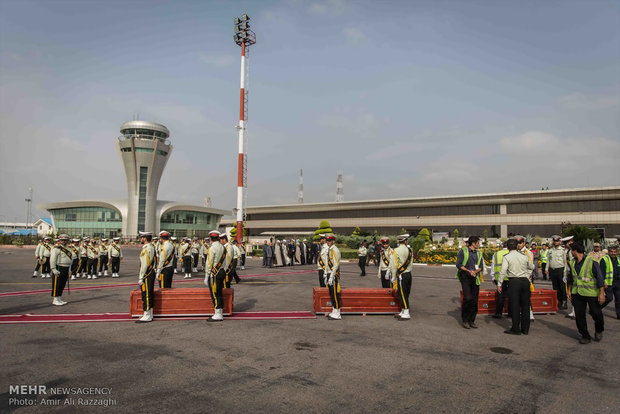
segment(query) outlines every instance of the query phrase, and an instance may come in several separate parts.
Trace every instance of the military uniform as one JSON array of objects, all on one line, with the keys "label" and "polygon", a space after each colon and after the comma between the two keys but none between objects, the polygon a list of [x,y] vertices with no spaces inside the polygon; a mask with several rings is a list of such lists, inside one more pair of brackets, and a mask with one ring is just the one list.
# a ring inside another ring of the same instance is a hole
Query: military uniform
[{"label": "military uniform", "polygon": [[94,240],[90,242],[87,248],[88,264],[88,269],[87,271],[88,275],[88,279],[97,279],[97,268],[99,252],[95,241]]},{"label": "military uniform", "polygon": [[[231,284],[232,274],[231,275],[232,269],[232,264],[234,256],[234,250],[232,244],[228,242],[222,244],[225,249],[225,259],[223,263],[223,267],[225,271],[225,276],[224,283],[226,288],[230,288]],[[226,235],[221,235],[220,242],[227,239]]]},{"label": "military uniform", "polygon": [[69,239],[69,237],[65,235],[60,235],[58,244],[52,248],[50,262],[51,270],[54,276],[52,283],[52,294],[53,300],[52,305],[61,306],[67,304],[61,298],[63,291],[68,279],[71,265],[73,261],[74,255],[73,251],[65,244]]},{"label": "military uniform", "polygon": [[379,261],[379,267],[377,276],[381,282],[382,288],[388,288],[392,287],[391,282],[391,274],[389,269],[390,261],[393,256],[393,249],[389,245],[389,239],[385,238],[380,241],[385,245],[386,244],[388,246],[383,248],[380,254]]},{"label": "military uniform", "polygon": [[361,272],[360,276],[365,276],[366,274],[365,270],[366,262],[368,251],[367,247],[363,244],[358,248],[358,265],[359,267]]},{"label": "military uniform", "polygon": [[398,235],[399,246],[393,249],[391,259],[389,264],[389,268],[392,279],[397,285],[399,299],[401,303],[401,313],[397,315],[399,320],[410,320],[410,314],[409,298],[412,285],[413,254],[406,241],[410,238],[409,234]]},{"label": "military uniform", "polygon": [[[503,262],[503,258],[509,251],[505,248],[494,253],[492,260],[491,266],[489,270],[491,274],[493,282],[499,287],[498,292],[496,295],[496,308],[494,316],[496,318],[501,318],[503,314],[504,303],[508,293],[508,278],[503,279],[503,281],[499,282],[499,277]],[[509,310],[509,317],[511,314]]]},{"label": "military uniform", "polygon": [[[39,242],[35,249],[35,257],[36,263],[32,278],[33,277],[37,277],[37,273],[41,268],[42,266],[42,262],[40,261],[41,255],[40,256],[41,248],[43,248],[43,241],[42,241],[40,242]],[[43,278],[43,273],[42,276]]]},{"label": "military uniform", "polygon": [[198,272],[198,262],[200,250],[200,243],[195,238],[191,245],[191,249],[190,249],[192,260],[192,271],[194,272]]},{"label": "military uniform", "polygon": [[[566,286],[564,280],[564,275],[568,273],[567,250],[561,246],[554,246],[549,249],[547,254],[548,260],[548,275],[552,282],[553,289],[557,291],[558,309],[567,309],[567,303]],[[556,241],[560,240],[559,236],[553,236],[553,240]]]},{"label": "military uniform", "polygon": [[107,239],[102,239],[102,240],[99,246],[99,261],[98,276],[108,276],[108,254],[109,254],[108,250]]},{"label": "military uniform", "polygon": [[209,287],[211,297],[214,308],[214,315],[208,320],[214,322],[223,320],[223,294],[224,282],[226,275],[224,264],[227,255],[225,247],[219,242],[219,232],[214,231],[210,233],[211,241],[212,242],[208,252],[208,259],[206,265],[207,266],[204,283]]},{"label": "military uniform", "polygon": [[50,278],[50,261],[51,251],[53,246],[51,243],[51,238],[46,237],[43,242],[41,247],[39,251],[39,257],[41,264],[41,278]]},{"label": "military uniform", "polygon": [[170,233],[162,231],[159,235],[162,239],[161,247],[159,253],[157,273],[159,276],[159,288],[171,288],[173,276],[173,264],[172,262],[174,254],[174,245],[168,239]]},{"label": "military uniform", "polygon": [[118,278],[120,269],[120,263],[123,257],[122,248],[119,242],[121,238],[114,238],[112,242],[109,247],[108,252],[111,266],[112,278]]},{"label": "military uniform", "polygon": [[180,251],[179,255],[182,259],[182,266],[184,274],[184,278],[191,278],[192,267],[191,246],[190,242],[187,238],[180,246]]},{"label": "military uniform", "polygon": [[73,254],[73,258],[72,263],[70,268],[71,280],[75,280],[77,273],[79,265],[79,239],[73,239],[70,245],[68,246],[70,250],[71,250]]},{"label": "military uniform", "polygon": [[509,279],[508,290],[512,320],[512,328],[504,332],[506,333],[519,335],[529,333],[530,319],[530,279],[534,266],[532,261],[526,252],[521,252],[516,250],[512,250],[503,257],[500,273],[497,282],[500,287],[505,279]]},{"label": "military uniform", "polygon": [[79,253],[79,265],[78,270],[76,276],[77,278],[81,274],[82,278],[86,277],[86,273],[88,272],[88,244],[89,246],[88,240],[84,239],[80,244],[78,249]]},{"label": "military uniform", "polygon": [[138,284],[141,290],[142,301],[144,313],[143,317],[136,322],[151,322],[153,318],[154,285],[155,279],[155,270],[154,266],[156,253],[154,247],[148,240],[153,234],[149,232],[140,232],[141,239],[145,241],[140,254],[140,267]]},{"label": "military uniform", "polygon": [[325,280],[324,276],[326,263],[323,258],[327,256],[327,251],[328,247],[325,241],[325,235],[320,235],[321,239],[321,243],[319,244],[317,249],[319,253],[318,255],[317,266],[320,287],[326,287]]},{"label": "military uniform", "polygon": [[[333,309],[331,313],[328,315],[328,319],[333,320],[340,320],[341,316],[340,312],[341,302],[340,291],[341,293],[340,276],[340,268],[341,254],[338,248],[335,244],[335,236],[331,235],[326,238],[328,242],[327,249],[322,250],[325,254],[322,258],[325,264],[324,281],[327,286],[329,291]],[[331,241],[332,245],[328,245]]]}]

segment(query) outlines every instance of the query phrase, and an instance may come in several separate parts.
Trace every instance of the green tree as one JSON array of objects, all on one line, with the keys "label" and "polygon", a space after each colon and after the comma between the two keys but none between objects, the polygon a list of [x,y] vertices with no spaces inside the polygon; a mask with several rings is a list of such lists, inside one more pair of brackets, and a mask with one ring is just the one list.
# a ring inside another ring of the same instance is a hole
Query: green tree
[{"label": "green tree", "polygon": [[453,233],[454,235],[454,246],[457,247],[458,247],[459,243],[458,237],[459,239],[459,233],[458,229],[455,229]]},{"label": "green tree", "polygon": [[419,232],[417,236],[417,237],[422,239],[426,241],[424,242],[430,242],[431,240],[431,235],[430,231],[426,228],[422,228]]},{"label": "green tree", "polygon": [[[230,235],[231,239],[236,239],[237,228],[235,227],[233,227],[230,231]],[[243,229],[242,234],[244,238],[247,236],[247,230],[244,226]]]},{"label": "green tree", "polygon": [[562,233],[562,237],[573,236],[574,240],[583,243],[588,240],[600,241],[600,234],[595,230],[589,227],[580,225],[572,225],[563,229]]},{"label": "green tree", "polygon": [[361,232],[360,228],[358,227],[356,227],[353,232],[352,235],[355,236],[359,236]]},{"label": "green tree", "polygon": [[319,225],[319,227],[315,232],[315,234],[313,238],[315,240],[319,240],[320,238],[319,234],[326,234],[333,233],[333,231],[330,226],[329,222],[326,220],[322,220]]}]

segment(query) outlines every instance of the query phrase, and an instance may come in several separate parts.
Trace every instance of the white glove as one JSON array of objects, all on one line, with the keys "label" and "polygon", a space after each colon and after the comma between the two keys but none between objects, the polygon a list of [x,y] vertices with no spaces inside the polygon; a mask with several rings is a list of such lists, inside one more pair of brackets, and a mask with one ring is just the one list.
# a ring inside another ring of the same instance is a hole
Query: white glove
[{"label": "white glove", "polygon": [[207,286],[209,286],[209,279],[210,275],[206,275],[204,280],[204,284]]},{"label": "white glove", "polygon": [[398,276],[399,282],[402,282],[402,275],[400,275]]},{"label": "white glove", "polygon": [[334,281],[334,277],[333,273],[330,273],[329,280],[328,278],[327,285],[332,286]]},{"label": "white glove", "polygon": [[143,278],[139,278],[138,285],[140,288],[144,282],[144,279]]},{"label": "white glove", "polygon": [[52,271],[54,275],[59,275],[60,272],[56,269]]},{"label": "white glove", "polygon": [[385,279],[388,280],[392,279],[391,278],[391,274],[390,270],[387,270],[385,275]]},{"label": "white glove", "polygon": [[328,276],[328,274],[324,272],[323,279],[324,284],[327,284]]}]

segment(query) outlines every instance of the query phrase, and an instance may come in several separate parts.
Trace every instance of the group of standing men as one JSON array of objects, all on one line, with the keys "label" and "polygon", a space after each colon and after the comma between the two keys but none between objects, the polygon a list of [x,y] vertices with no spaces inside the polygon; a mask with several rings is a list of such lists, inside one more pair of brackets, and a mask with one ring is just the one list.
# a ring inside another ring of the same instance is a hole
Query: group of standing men
[{"label": "group of standing men", "polygon": [[150,322],[153,318],[153,304],[155,279],[159,281],[159,288],[171,288],[173,275],[176,271],[177,257],[180,257],[185,274],[184,278],[191,278],[192,272],[197,272],[199,255],[203,258],[203,266],[205,273],[205,283],[209,288],[215,311],[209,321],[223,321],[223,287],[230,288],[233,278],[238,284],[240,279],[236,271],[239,259],[244,269],[245,253],[237,244],[236,240],[229,244],[227,234],[221,234],[217,231],[212,231],[209,235],[209,239],[201,242],[196,239],[185,238],[176,246],[176,238],[171,236],[169,232],[163,230],[155,241],[151,232],[140,232],[140,241],[143,245],[140,255],[140,267],[138,285],[141,291],[144,314],[136,323]]},{"label": "group of standing men", "polygon": [[275,244],[266,240],[262,244],[263,260],[262,266],[268,268],[284,266],[294,266],[295,264],[304,265],[313,263],[314,259],[316,263],[315,252],[319,250],[315,247],[316,243],[308,245],[307,240],[285,240],[276,240]]},{"label": "group of standing men", "polygon": [[69,239],[67,235],[63,234],[58,239],[55,244],[50,236],[45,236],[35,249],[36,266],[32,277],[37,277],[40,269],[41,278],[51,278],[51,258],[53,250],[56,246],[60,244],[64,246],[72,252],[72,262],[70,269],[71,281],[79,277],[91,279],[96,279],[103,276],[107,276],[110,269],[112,278],[119,278],[120,264],[123,257],[122,249],[120,243],[120,238],[113,238],[111,242],[104,238],[100,240],[86,238],[80,239],[75,238]]}]

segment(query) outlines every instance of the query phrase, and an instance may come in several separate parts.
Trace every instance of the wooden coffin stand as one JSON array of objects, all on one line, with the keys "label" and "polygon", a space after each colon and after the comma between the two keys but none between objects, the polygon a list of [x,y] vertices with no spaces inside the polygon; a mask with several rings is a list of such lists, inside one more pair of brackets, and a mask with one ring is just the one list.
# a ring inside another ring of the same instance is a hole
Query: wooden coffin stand
[{"label": "wooden coffin stand", "polygon": [[[378,289],[372,288],[348,288],[341,290],[341,305],[340,309],[342,314],[392,314],[399,313],[401,309],[397,290],[382,288]],[[329,313],[333,310],[328,288],[313,288],[313,306],[315,314],[325,314]]]},{"label": "wooden coffin stand", "polygon": [[[557,294],[557,290],[537,289],[531,293],[531,300],[532,310],[534,314],[553,314],[558,312]],[[480,290],[479,294],[478,309],[478,314],[495,314],[496,308],[496,300],[497,290]],[[507,314],[509,307],[509,301],[506,297],[504,304],[503,314]],[[463,294],[461,290],[460,294],[461,304],[462,306]]]},{"label": "wooden coffin stand", "polygon": [[[154,316],[166,317],[167,316],[210,316],[214,314],[214,308],[208,288],[170,288],[166,289],[156,289],[154,293],[154,303],[153,312]],[[138,317],[143,315],[141,291],[137,289],[131,292],[130,301],[130,313],[132,317]],[[223,291],[224,304],[223,309],[223,315],[231,315],[233,311],[234,288],[226,289],[226,287]]]}]

